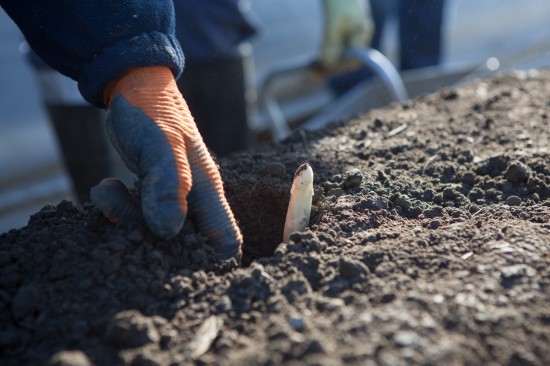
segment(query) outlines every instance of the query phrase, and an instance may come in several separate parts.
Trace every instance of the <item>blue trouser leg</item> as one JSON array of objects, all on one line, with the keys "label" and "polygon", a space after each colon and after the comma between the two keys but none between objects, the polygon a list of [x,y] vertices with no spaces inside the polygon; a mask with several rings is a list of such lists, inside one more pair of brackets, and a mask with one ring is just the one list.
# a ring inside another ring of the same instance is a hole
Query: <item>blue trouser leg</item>
[{"label": "blue trouser leg", "polygon": [[441,42],[444,0],[400,0],[399,3],[400,40],[401,44],[400,67],[403,70],[425,67],[435,65],[439,63],[441,52]]}]

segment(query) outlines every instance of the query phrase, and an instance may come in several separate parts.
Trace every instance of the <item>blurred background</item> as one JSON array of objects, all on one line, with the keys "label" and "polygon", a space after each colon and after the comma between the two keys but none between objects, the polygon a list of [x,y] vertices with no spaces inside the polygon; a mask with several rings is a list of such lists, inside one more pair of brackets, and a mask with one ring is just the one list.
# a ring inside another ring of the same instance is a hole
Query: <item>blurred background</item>
[{"label": "blurred background", "polygon": [[[0,233],[24,226],[31,214],[48,204],[57,204],[63,199],[74,200],[74,192],[40,96],[37,82],[30,66],[21,51],[22,36],[10,18],[0,9],[0,156]],[[441,83],[428,82],[429,88],[408,93],[411,95],[448,85],[457,85],[498,72],[550,67],[550,0],[447,0],[445,4],[442,46],[442,59],[440,65],[428,73],[410,72],[402,78],[412,86],[420,79],[431,81],[442,75],[452,75]],[[322,35],[322,14],[319,0],[253,0],[251,4],[253,12],[260,22],[260,33],[252,41],[255,70],[249,79],[260,94],[270,74],[281,64],[299,65],[306,60],[315,60],[318,54]],[[379,49],[395,64],[398,58],[396,21],[389,19]],[[252,124],[259,131],[265,128],[261,108]],[[294,102],[304,104],[298,97]]]}]

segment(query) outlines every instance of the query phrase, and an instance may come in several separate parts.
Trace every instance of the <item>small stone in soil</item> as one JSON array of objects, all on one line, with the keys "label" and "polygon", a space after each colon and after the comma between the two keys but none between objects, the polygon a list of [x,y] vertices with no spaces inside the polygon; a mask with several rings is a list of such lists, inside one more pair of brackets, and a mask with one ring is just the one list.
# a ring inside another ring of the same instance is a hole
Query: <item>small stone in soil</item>
[{"label": "small stone in soil", "polygon": [[394,340],[397,345],[403,347],[408,347],[416,345],[420,343],[421,339],[416,333],[417,332],[406,330],[401,330],[403,331],[398,331],[394,336]]},{"label": "small stone in soil", "polygon": [[339,271],[341,276],[346,278],[360,280],[366,276],[370,272],[367,266],[361,262],[357,260],[341,258],[339,261]]},{"label": "small stone in soil", "polygon": [[434,229],[436,229],[440,227],[441,225],[441,221],[436,219],[434,220],[432,220],[429,224],[429,228]]},{"label": "small stone in soil", "polygon": [[306,325],[306,321],[304,317],[302,316],[293,316],[288,319],[289,326],[290,325],[294,330],[298,331],[301,331],[305,329]]},{"label": "small stone in soil", "polygon": [[61,351],[53,355],[50,359],[48,363],[49,366],[90,366],[93,364],[88,357],[82,351],[78,350],[72,350],[70,351]]},{"label": "small stone in soil", "polygon": [[518,206],[520,205],[522,201],[520,197],[514,195],[509,197],[506,200],[506,204],[510,206]]}]

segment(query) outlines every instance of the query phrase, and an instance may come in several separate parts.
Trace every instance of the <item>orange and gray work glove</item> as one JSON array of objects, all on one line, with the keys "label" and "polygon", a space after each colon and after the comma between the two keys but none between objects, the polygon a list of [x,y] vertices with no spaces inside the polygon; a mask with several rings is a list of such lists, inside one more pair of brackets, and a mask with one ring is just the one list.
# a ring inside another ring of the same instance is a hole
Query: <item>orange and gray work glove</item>
[{"label": "orange and gray work glove", "polygon": [[119,79],[110,83],[105,93],[106,103],[110,109],[107,127],[112,142],[130,170],[138,176],[139,200],[137,204],[121,182],[109,178],[91,189],[91,202],[102,211],[111,222],[131,222],[142,216],[149,228],[160,237],[169,238],[179,233],[188,214],[192,217],[201,233],[207,237],[210,244],[226,258],[241,258],[242,237],[224,193],[222,180],[217,166],[207,149],[169,68],[163,67],[140,67],[131,69]]},{"label": "orange and gray work glove", "polygon": [[371,40],[373,34],[374,28],[370,12],[369,4],[364,0],[323,0],[324,11],[325,15],[325,30],[321,53],[321,60],[324,67],[333,68],[338,64],[342,56],[342,52],[347,48],[365,48]]}]

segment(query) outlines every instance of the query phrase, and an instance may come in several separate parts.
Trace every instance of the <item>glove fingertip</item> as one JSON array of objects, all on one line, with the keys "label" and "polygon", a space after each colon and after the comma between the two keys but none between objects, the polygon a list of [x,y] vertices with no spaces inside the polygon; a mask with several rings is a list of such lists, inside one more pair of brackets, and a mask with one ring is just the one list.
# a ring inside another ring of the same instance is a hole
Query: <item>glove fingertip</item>
[{"label": "glove fingertip", "polygon": [[93,205],[100,209],[105,217],[112,223],[137,223],[141,221],[142,217],[140,211],[139,206],[125,185],[120,180],[112,178],[108,178],[103,180],[97,185],[93,187],[90,192],[90,198]]},{"label": "glove fingertip", "polygon": [[239,264],[242,258],[242,238],[239,233],[238,237],[231,237],[235,235],[235,231],[231,229],[231,231],[225,234],[225,235],[220,233],[220,238],[218,239],[210,237],[210,242],[212,246],[216,248],[223,258],[228,259],[232,258],[236,259]]},{"label": "glove fingertip", "polygon": [[175,201],[162,203],[163,202],[156,202],[153,204],[148,204],[146,201],[142,203],[142,209],[143,215],[148,226],[157,236],[167,239],[174,237],[180,232],[183,226],[186,216],[178,204]]},{"label": "glove fingertip", "polygon": [[243,239],[220,184],[215,183],[222,180],[214,169],[209,172],[192,163],[192,168],[194,180],[194,185],[188,197],[190,215],[192,215],[200,231],[206,235],[211,246],[226,259],[234,258],[239,262],[242,254],[241,249]]}]

